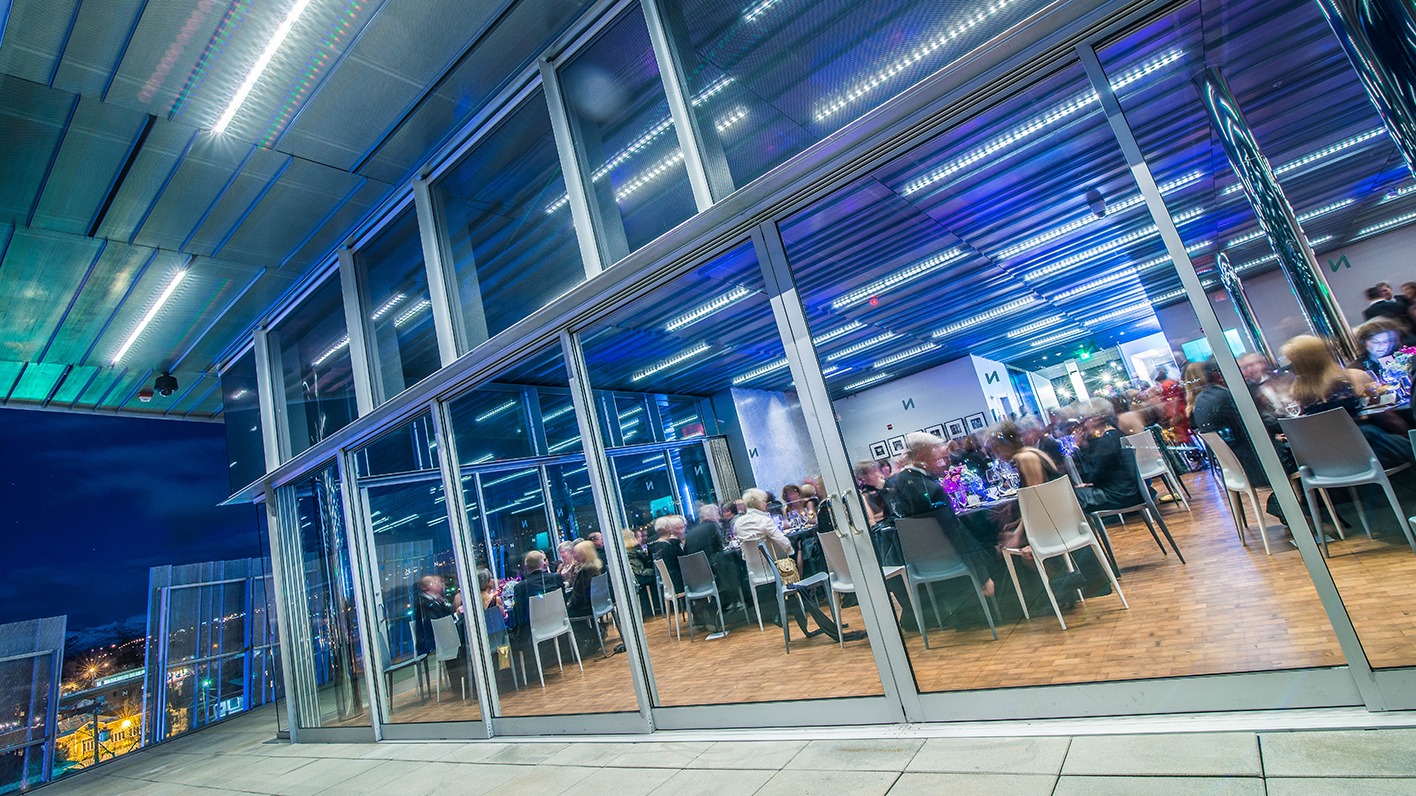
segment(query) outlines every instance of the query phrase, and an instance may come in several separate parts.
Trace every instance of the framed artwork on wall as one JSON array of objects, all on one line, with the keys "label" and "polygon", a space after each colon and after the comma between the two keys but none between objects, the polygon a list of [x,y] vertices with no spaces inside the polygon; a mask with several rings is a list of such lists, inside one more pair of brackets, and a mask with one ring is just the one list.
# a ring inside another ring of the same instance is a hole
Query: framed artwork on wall
[{"label": "framed artwork on wall", "polygon": [[945,440],[949,439],[943,424],[936,424],[923,429],[925,432]]},{"label": "framed artwork on wall", "polygon": [[901,436],[892,437],[888,441],[890,455],[899,455],[905,453],[906,449],[905,444],[905,438],[902,434]]},{"label": "framed artwork on wall", "polygon": [[964,419],[955,419],[947,422],[946,427],[948,434],[948,439],[958,439],[968,435]]},{"label": "framed artwork on wall", "polygon": [[878,460],[889,458],[890,454],[890,449],[887,441],[881,440],[870,444],[869,449],[871,459]]},{"label": "framed artwork on wall", "polygon": [[974,433],[982,431],[987,427],[987,421],[984,413],[977,413],[966,417],[968,433]]}]

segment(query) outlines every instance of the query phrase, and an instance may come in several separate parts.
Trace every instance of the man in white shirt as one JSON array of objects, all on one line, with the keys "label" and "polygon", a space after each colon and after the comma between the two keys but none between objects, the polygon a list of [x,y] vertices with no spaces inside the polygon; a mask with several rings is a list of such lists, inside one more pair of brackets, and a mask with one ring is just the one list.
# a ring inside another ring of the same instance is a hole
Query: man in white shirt
[{"label": "man in white shirt", "polygon": [[766,511],[767,495],[762,489],[750,488],[743,493],[742,499],[747,510],[733,520],[733,535],[745,549],[751,549],[760,541],[765,541],[783,553],[791,553],[792,544]]}]

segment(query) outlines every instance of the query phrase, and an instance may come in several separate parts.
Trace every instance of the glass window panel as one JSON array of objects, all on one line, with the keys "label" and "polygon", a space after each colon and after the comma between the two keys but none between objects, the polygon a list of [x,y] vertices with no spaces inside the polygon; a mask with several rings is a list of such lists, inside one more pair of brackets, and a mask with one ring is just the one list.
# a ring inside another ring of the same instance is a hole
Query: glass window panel
[{"label": "glass window panel", "polygon": [[[1297,296],[1306,288],[1291,280],[1208,119],[1200,92],[1187,77],[1213,66],[1224,74],[1246,124],[1271,168],[1346,322],[1358,332],[1357,358],[1339,362],[1348,371],[1340,380],[1357,388],[1349,407],[1365,444],[1387,467],[1410,462],[1409,374],[1392,357],[1407,331],[1361,325],[1385,306],[1368,298],[1367,290],[1386,280],[1397,292],[1409,269],[1407,251],[1416,240],[1412,176],[1318,5],[1286,0],[1279,2],[1192,3],[1100,49],[1103,65],[1114,81],[1146,62],[1171,53],[1176,64],[1158,79],[1119,91],[1119,99],[1159,180],[1174,180],[1176,174],[1196,174],[1192,187],[1165,195],[1171,213],[1204,206],[1209,221],[1199,229],[1182,229],[1186,244],[1201,250],[1194,258],[1217,316],[1233,334],[1249,388],[1271,427],[1249,430],[1197,408],[1196,430],[1223,434],[1251,479],[1261,486],[1269,483],[1258,465],[1255,445],[1272,446],[1291,474],[1300,464],[1288,415],[1311,415],[1331,405],[1318,398],[1332,391],[1307,374],[1313,363],[1340,364],[1314,336]],[[1416,478],[1399,471],[1390,478],[1401,511],[1396,512],[1378,487],[1328,492],[1338,525],[1328,509],[1321,511],[1326,563],[1373,668],[1409,666],[1416,662],[1416,640],[1397,629],[1413,598],[1398,572],[1409,572],[1414,546],[1403,532],[1416,500]],[[1251,551],[1264,524],[1274,559],[1297,556],[1270,512],[1248,521]],[[1233,293],[1220,283],[1215,263],[1218,256],[1227,257],[1239,280]],[[1236,311],[1242,301],[1251,306],[1255,323],[1248,325]],[[1411,316],[1396,306],[1392,322],[1409,327]],[[1316,342],[1316,357],[1290,361],[1290,352],[1311,351]],[[1361,403],[1377,400],[1384,403],[1356,413]],[[1322,113],[1313,114],[1313,97],[1321,97]],[[1263,342],[1275,360],[1261,353]]]},{"label": "glass window panel", "polygon": [[[454,536],[448,524],[441,476],[437,464],[430,417],[425,414],[354,452],[361,510],[371,536],[377,581],[376,614],[382,618],[376,629],[383,679],[385,712],[389,723],[468,721],[482,717],[475,694],[463,604],[477,592],[468,587],[458,570]],[[450,618],[452,622],[450,638],[457,650],[446,649],[435,628]],[[431,677],[447,680],[451,693],[444,695]],[[439,695],[430,699],[429,688]]]},{"label": "glass window panel", "polygon": [[[1187,303],[1158,314],[1153,308],[1181,299],[1176,274],[1083,69],[1072,63],[837,191],[782,224],[782,235],[832,401],[831,410],[859,476],[882,565],[955,560],[974,576],[933,585],[930,609],[909,580],[889,583],[916,683],[929,692],[1340,665],[1341,653],[1297,551],[1287,546],[1270,557],[1234,538],[1222,485],[1210,476],[1191,439],[1180,378],[1185,331],[1197,325]],[[1095,535],[1075,535],[1071,558],[1042,555],[1057,538],[1041,512],[1022,517],[1017,487],[1072,516],[1144,504],[1160,531],[1153,538],[1133,511],[1125,523],[1098,513]],[[1183,72],[1147,58],[1114,82],[1138,87]],[[1175,216],[1183,231],[1207,224],[1209,210],[1184,204]],[[1148,506],[1136,462],[1159,463],[1165,474],[1150,478],[1157,503]],[[1078,643],[1089,649],[1087,666],[1071,665]],[[1085,485],[1075,489],[1063,478],[1071,468]],[[1021,378],[1034,388],[1025,394],[1012,386]]]},{"label": "glass window panel", "polygon": [[[593,618],[587,617],[589,581],[596,569],[588,563],[579,579],[570,545],[587,541],[600,568],[607,567],[586,464],[574,412],[570,408],[569,382],[559,346],[532,355],[485,384],[448,402],[469,530],[480,568],[491,585],[486,597],[500,596],[484,608],[495,663],[500,715],[518,716],[635,711],[637,706],[627,658],[620,654],[603,655]],[[540,643],[540,667],[529,635],[531,599],[564,602],[580,652],[580,666],[568,638]],[[600,624],[606,651],[613,651],[621,639],[607,618]],[[535,551],[547,562],[545,572],[532,567]],[[528,429],[544,428],[546,448]],[[565,668],[556,665],[556,644],[561,644]],[[619,608],[618,622],[629,621]],[[537,416],[526,420],[528,408]]]},{"label": "glass window panel", "polygon": [[445,227],[447,259],[454,273],[460,301],[463,339],[468,348],[511,326],[586,279],[570,214],[564,199],[566,191],[544,95],[538,89],[471,148],[461,161],[437,181],[432,190],[440,226]]},{"label": "glass window panel", "polygon": [[305,577],[305,594],[294,597],[304,610],[309,629],[307,647],[299,651],[314,674],[317,694],[301,696],[314,701],[310,714],[318,717],[310,726],[370,726],[370,717],[365,700],[364,663],[360,645],[360,631],[351,570],[349,545],[340,499],[338,469],[332,465],[285,489],[295,489],[296,515],[293,519],[301,564]]},{"label": "glass window panel", "polygon": [[669,396],[657,396],[655,400],[663,423],[664,438],[670,441],[704,436],[708,432],[699,400],[680,398]]},{"label": "glass window panel", "polygon": [[434,372],[441,366],[418,222],[411,204],[354,255],[363,311],[370,337],[368,349],[375,392],[383,399],[390,398]]},{"label": "glass window panel", "polygon": [[282,403],[291,457],[298,454],[349,423],[357,416],[357,408],[339,278],[329,278],[276,326],[268,338],[282,395],[278,400]]},{"label": "glass window panel", "polygon": [[[583,177],[589,187],[592,216],[596,222],[607,262],[612,264],[696,213],[696,207],[642,12],[637,5],[613,23],[559,71],[574,136],[586,171]],[[568,214],[568,206],[553,211]]]},{"label": "glass window panel", "polygon": [[222,407],[227,445],[230,488],[234,492],[259,478],[265,471],[265,462],[254,350],[236,360],[221,376]]},{"label": "glass window panel", "polygon": [[655,431],[647,413],[646,395],[627,396],[623,395],[614,395],[611,402],[616,418],[616,424],[620,432],[619,438],[623,446],[656,441]]},{"label": "glass window panel", "polygon": [[693,0],[664,4],[668,27],[686,53],[688,88],[710,162],[725,161],[737,186],[742,186],[949,64],[1048,5],[1044,0],[943,3],[926,0],[867,4],[846,0]]},{"label": "glass window panel", "polygon": [[[693,620],[700,634],[726,628],[726,635],[696,644],[649,600],[640,614],[658,704],[666,706],[738,703],[874,695],[883,692],[858,605],[843,608],[848,641],[842,646],[826,632],[803,638],[820,620],[807,618],[807,605],[834,625],[827,600],[787,598],[790,655],[779,632],[759,630],[758,613],[766,627],[779,614],[772,584],[749,589],[743,549],[734,545],[734,525],[719,525],[714,512],[698,503],[737,499],[752,486],[780,495],[784,486],[817,478],[818,462],[752,246],[744,243],[589,326],[580,339],[592,387],[618,395],[650,395],[656,408],[674,401],[712,409],[712,437],[677,441],[633,448],[618,446],[609,449],[616,493],[610,497],[621,524],[637,535],[631,552],[645,576],[637,581],[656,596],[655,573],[661,565],[671,594],[683,579],[680,551],[702,552],[719,592],[722,612],[710,601],[697,602]],[[751,518],[790,538],[787,545],[809,575],[821,570],[812,559],[814,528],[789,525],[760,512]],[[702,673],[731,671],[746,659],[782,676],[736,680]],[[702,454],[706,443],[723,451],[712,457],[713,474]]]}]

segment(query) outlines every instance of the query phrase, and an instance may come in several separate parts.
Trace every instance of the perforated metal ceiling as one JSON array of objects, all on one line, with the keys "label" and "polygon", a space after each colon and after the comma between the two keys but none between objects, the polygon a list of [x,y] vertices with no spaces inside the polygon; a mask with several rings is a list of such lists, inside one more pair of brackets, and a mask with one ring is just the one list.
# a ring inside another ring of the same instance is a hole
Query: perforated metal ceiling
[{"label": "perforated metal ceiling", "polygon": [[[290,6],[288,0],[15,0],[0,30],[0,276],[0,405],[117,412],[203,419],[222,415],[217,370],[273,308],[327,262],[333,248],[443,142],[589,4],[579,0],[468,3],[463,0],[313,0],[223,135],[208,132]],[[119,364],[111,359],[179,270],[189,273]],[[182,383],[176,396],[141,403],[136,393],[169,367]]]}]

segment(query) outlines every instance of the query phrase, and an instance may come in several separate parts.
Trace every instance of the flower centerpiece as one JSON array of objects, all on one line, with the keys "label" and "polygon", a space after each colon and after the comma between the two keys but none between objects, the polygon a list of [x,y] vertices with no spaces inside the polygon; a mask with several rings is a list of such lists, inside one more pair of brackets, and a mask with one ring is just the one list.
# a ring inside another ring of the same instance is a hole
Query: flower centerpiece
[{"label": "flower centerpiece", "polygon": [[939,481],[944,490],[949,497],[954,511],[962,510],[967,504],[968,489],[965,485],[963,473],[968,472],[967,468],[957,465],[949,466]]}]

